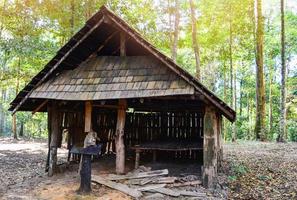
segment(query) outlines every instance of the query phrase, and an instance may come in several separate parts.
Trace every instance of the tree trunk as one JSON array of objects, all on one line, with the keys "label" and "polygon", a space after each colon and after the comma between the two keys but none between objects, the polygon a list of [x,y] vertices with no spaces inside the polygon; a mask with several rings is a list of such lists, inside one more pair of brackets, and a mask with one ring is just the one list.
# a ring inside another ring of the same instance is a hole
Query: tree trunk
[{"label": "tree trunk", "polygon": [[262,11],[262,0],[257,0],[257,20],[256,41],[256,65],[257,63],[256,72],[256,118],[255,129],[256,139],[263,141],[267,140],[266,139],[265,124],[265,85],[264,78],[263,57],[263,45],[264,29]]},{"label": "tree trunk", "polygon": [[74,25],[75,10],[75,5],[74,0],[71,0],[70,5],[71,12],[70,25],[70,30],[71,28],[70,33],[71,34],[70,36],[71,38],[74,34],[74,30],[75,32],[74,28],[75,30]]},{"label": "tree trunk", "polygon": [[239,102],[239,115],[242,116],[242,107],[243,101],[242,103],[243,94],[242,90],[243,84],[243,79],[241,79],[240,82],[240,95],[239,99],[240,97]]},{"label": "tree trunk", "polygon": [[250,118],[250,111],[251,107],[250,109],[250,103],[249,94],[247,94],[247,109],[248,123],[248,134],[246,139],[249,140],[251,137],[251,126],[250,123],[251,125]]},{"label": "tree trunk", "polygon": [[272,105],[273,107],[272,96],[272,77],[273,79],[272,74],[272,70],[271,68],[273,67],[270,67],[269,78],[269,128],[268,132],[270,133],[272,131],[273,121],[273,109]]},{"label": "tree trunk", "polygon": [[[18,61],[17,71],[16,78],[16,85],[15,94],[17,95],[19,91],[19,76],[21,63],[21,59],[19,56]],[[14,139],[18,139],[17,136],[17,120],[16,113],[14,113],[13,116],[12,125],[13,137]]]},{"label": "tree trunk", "polygon": [[194,52],[195,57],[196,69],[196,78],[200,80],[201,73],[200,72],[200,59],[199,44],[197,40],[197,34],[195,10],[195,6],[193,2],[193,0],[189,0],[191,12],[192,30],[192,44]]},{"label": "tree trunk", "polygon": [[179,0],[175,0],[175,16],[174,31],[172,47],[172,58],[175,62],[176,61],[177,53],[178,40],[179,30],[179,22],[180,18],[179,9],[180,9]]},{"label": "tree trunk", "polygon": [[23,137],[24,136],[23,132],[24,126],[24,122],[21,121],[20,129],[19,134],[20,137]]},{"label": "tree trunk", "polygon": [[6,119],[5,114],[3,104],[6,100],[6,91],[7,90],[3,89],[1,91],[1,96],[0,111],[0,136],[3,135],[4,135],[5,127],[5,117]]},{"label": "tree trunk", "polygon": [[[232,93],[233,98],[232,103],[233,101],[233,107],[236,113],[237,109],[236,92],[237,91],[236,86],[236,81],[237,75],[236,68],[234,72],[234,76],[233,85],[234,83],[233,89],[234,87],[233,91],[233,95]],[[232,127],[232,142],[235,142],[237,139],[237,131],[236,122],[237,121],[233,122]]]},{"label": "tree trunk", "polygon": [[[226,75],[226,66],[224,62],[224,70],[223,74],[224,80],[224,89],[223,87],[224,100],[226,103],[227,99],[227,82],[226,78],[227,80]],[[223,136],[223,140],[226,141],[227,137],[226,139],[227,135],[227,128],[226,123],[223,122],[225,122],[223,118],[222,120],[222,124]]]},{"label": "tree trunk", "polygon": [[286,72],[285,53],[285,28],[284,9],[284,0],[281,0],[281,107],[280,127],[280,131],[277,140],[279,142],[283,142],[285,141],[286,129]]},{"label": "tree trunk", "polygon": [[85,15],[87,21],[92,15],[92,5],[94,2],[90,0],[87,0],[85,6]]},{"label": "tree trunk", "polygon": [[[231,102],[231,106],[234,110],[234,98],[233,81],[234,83],[233,76],[233,47],[232,49],[233,43],[233,38],[232,21],[231,13],[230,15],[229,22],[229,54],[230,72],[230,92],[231,96],[230,100]],[[232,142],[235,142],[236,140],[236,131],[235,122],[232,126],[232,131],[231,138]],[[231,12],[232,14],[232,8],[230,4],[230,14]]]}]

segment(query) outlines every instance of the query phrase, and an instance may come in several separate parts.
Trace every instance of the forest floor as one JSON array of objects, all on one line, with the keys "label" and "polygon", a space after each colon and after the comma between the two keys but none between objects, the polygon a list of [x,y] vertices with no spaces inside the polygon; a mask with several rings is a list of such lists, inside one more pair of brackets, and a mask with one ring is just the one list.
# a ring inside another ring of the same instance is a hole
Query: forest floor
[{"label": "forest floor", "polygon": [[[225,193],[224,197],[230,199],[297,199],[297,143],[286,143],[282,144],[274,143],[250,142],[241,142],[233,144],[229,143],[224,145],[224,158],[222,170],[219,177],[218,192]],[[120,192],[96,185],[92,185],[93,191],[91,195],[85,196],[77,195],[75,191],[79,186],[79,177],[76,171],[72,170],[61,173],[49,178],[44,171],[45,160],[47,152],[47,142],[35,141],[14,140],[6,138],[0,138],[0,199],[91,199],[100,199],[104,200],[121,199],[130,199],[128,196]],[[105,166],[98,166],[100,174],[109,173],[114,163],[106,163]],[[66,158],[67,152],[62,150],[59,154],[59,158]],[[211,197],[209,199],[220,199]]]}]

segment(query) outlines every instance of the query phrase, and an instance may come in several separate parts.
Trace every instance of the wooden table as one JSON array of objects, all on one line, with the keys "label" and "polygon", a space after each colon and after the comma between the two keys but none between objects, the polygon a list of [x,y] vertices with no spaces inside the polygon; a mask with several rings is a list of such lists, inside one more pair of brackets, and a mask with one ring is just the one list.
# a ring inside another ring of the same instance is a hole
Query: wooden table
[{"label": "wooden table", "polygon": [[153,160],[155,163],[156,159],[156,151],[186,151],[199,150],[203,150],[203,144],[202,142],[190,141],[150,141],[152,142],[148,142],[133,146],[131,149],[134,149],[136,153],[135,160],[135,168],[136,170],[139,166],[140,154],[143,150],[144,151],[148,150],[153,152]]}]

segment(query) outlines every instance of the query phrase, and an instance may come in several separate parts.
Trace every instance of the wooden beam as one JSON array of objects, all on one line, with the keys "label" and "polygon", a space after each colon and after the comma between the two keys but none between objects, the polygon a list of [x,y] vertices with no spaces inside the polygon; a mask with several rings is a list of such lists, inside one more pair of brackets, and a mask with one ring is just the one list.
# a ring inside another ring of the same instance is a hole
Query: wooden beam
[{"label": "wooden beam", "polygon": [[102,46],[101,44],[100,46],[97,50],[96,53],[98,54],[106,45],[117,33],[118,35],[118,31],[113,32],[109,37],[108,35],[107,39],[103,42]]},{"label": "wooden beam", "polygon": [[12,114],[14,114],[20,107],[29,97],[31,93],[32,93],[34,88],[38,87],[43,81],[47,79],[50,74],[68,57],[70,53],[72,53],[76,48],[79,45],[100,25],[101,25],[104,20],[104,17],[102,17],[85,35],[83,35],[81,39],[64,55],[63,56],[49,71],[45,76],[40,79],[40,80],[31,91],[27,93],[27,94],[15,108],[13,109]]},{"label": "wooden beam", "polygon": [[120,108],[119,105],[107,105],[93,104],[92,107],[104,108],[111,109],[119,109]]},{"label": "wooden beam", "polygon": [[36,109],[32,111],[32,115],[33,115],[40,110],[47,104],[48,100],[46,100],[42,102]]},{"label": "wooden beam", "polygon": [[124,174],[125,170],[125,155],[124,136],[124,129],[126,117],[126,113],[127,103],[125,99],[120,99],[119,102],[119,107],[117,115],[116,135],[115,141],[116,149],[116,173],[119,174]]},{"label": "wooden beam", "polygon": [[120,56],[126,56],[126,36],[124,32],[120,32]]},{"label": "wooden beam", "polygon": [[90,101],[86,101],[85,104],[85,126],[84,131],[86,132],[90,132],[92,129],[91,124],[92,126],[92,102]]},{"label": "wooden beam", "polygon": [[[120,52],[121,47],[120,46],[114,50],[111,54],[112,55],[114,55],[118,52]],[[126,37],[125,40],[126,44],[127,44],[130,38],[131,37]],[[126,34],[126,36],[127,36],[127,35]]]}]

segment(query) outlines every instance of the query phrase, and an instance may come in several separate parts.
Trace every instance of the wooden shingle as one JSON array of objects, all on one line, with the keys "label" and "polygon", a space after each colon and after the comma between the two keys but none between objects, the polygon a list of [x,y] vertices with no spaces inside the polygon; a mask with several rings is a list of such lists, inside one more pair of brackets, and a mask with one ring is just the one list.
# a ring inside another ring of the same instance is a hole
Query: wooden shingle
[{"label": "wooden shingle", "polygon": [[194,88],[179,77],[174,73],[170,71],[161,64],[151,57],[147,56],[115,57],[117,56],[103,56],[99,57],[93,57],[81,64],[80,66],[73,70],[67,70],[62,72],[57,76],[40,85],[32,92],[31,97],[38,98],[46,98],[72,100],[97,100],[104,99],[127,98],[133,98],[155,96],[189,94],[194,94]]}]

